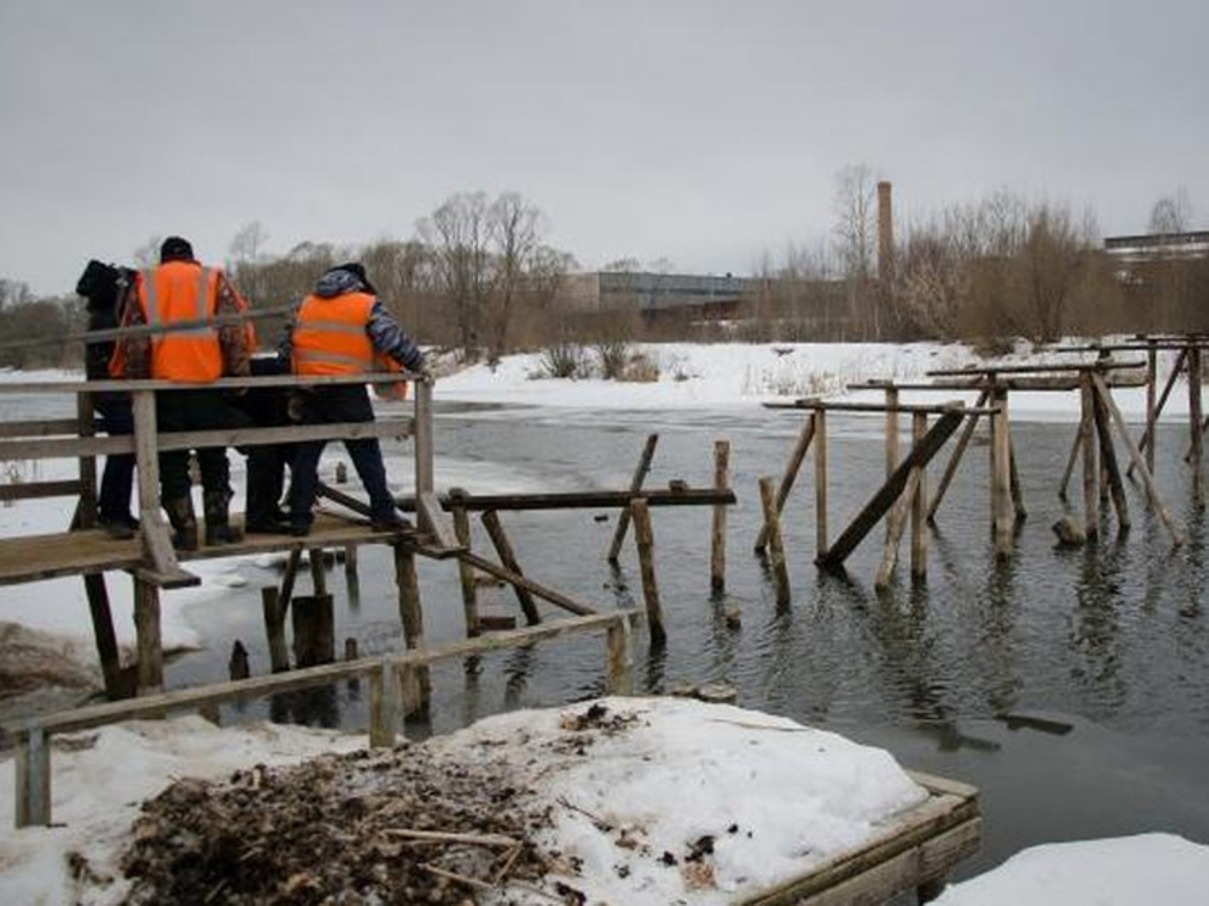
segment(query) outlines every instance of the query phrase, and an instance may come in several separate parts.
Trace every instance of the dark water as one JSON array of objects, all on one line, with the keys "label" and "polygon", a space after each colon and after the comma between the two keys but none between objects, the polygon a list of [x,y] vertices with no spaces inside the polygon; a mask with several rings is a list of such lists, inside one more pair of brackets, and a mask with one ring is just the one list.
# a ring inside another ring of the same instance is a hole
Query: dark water
[{"label": "dark water", "polygon": [[[473,492],[497,491],[502,477],[536,491],[626,487],[647,432],[661,432],[650,487],[681,477],[696,486],[711,483],[714,439],[731,440],[732,480],[740,501],[729,513],[728,592],[720,599],[709,595],[709,511],[665,508],[654,512],[658,575],[670,640],[665,652],[651,656],[643,636],[635,668],[639,692],[663,692],[680,682],[723,681],[738,687],[740,705],[777,713],[890,750],[903,765],[959,779],[980,787],[985,821],[984,851],[961,868],[960,877],[980,872],[1032,843],[1166,830],[1209,844],[1209,616],[1205,609],[1204,516],[1189,503],[1189,471],[1179,462],[1187,432],[1171,425],[1160,433],[1158,470],[1163,494],[1189,541],[1176,551],[1137,490],[1130,492],[1135,528],[1122,538],[1106,513],[1107,538],[1081,550],[1055,551],[1049,526],[1064,512],[1056,492],[1075,426],[1021,423],[1013,426],[1028,514],[1011,561],[997,564],[991,545],[985,440],[972,445],[931,534],[927,583],[913,586],[902,564],[890,592],[876,595],[871,584],[881,552],[880,527],[853,553],[845,576],[823,575],[814,566],[813,479],[807,464],[783,517],[794,599],[790,612],[776,614],[769,576],[750,550],[759,527],[758,475],[780,475],[802,421],[794,413],[630,413],[444,407],[436,425],[439,485],[443,467]],[[447,731],[501,709],[558,704],[602,691],[603,642],[596,637],[562,639],[532,649],[485,656],[471,672],[461,663],[435,667],[432,723],[409,728],[413,736]],[[633,604],[640,596],[634,549],[628,545],[618,574],[603,561],[615,526],[590,512],[502,514],[520,561],[530,576],[602,608]],[[196,617],[210,637],[209,650],[178,659],[167,670],[170,686],[223,679],[231,639],[238,637],[249,647],[254,673],[267,669],[256,587],[274,580],[272,573],[248,564],[250,586]],[[880,417],[831,421],[831,536],[835,538],[880,482],[885,467]],[[392,573],[385,549],[362,549],[360,602],[338,606],[338,638],[356,636],[364,654],[402,645]],[[461,635],[461,604],[453,564],[420,561],[427,637],[436,641]],[[300,705],[277,701],[273,715],[363,728],[367,719],[361,691],[343,687]],[[484,609],[515,614],[515,602],[501,591]],[[743,625],[730,629],[722,616],[725,604],[740,605]],[[338,571],[328,581],[343,603],[344,583]],[[264,706],[248,705],[242,714],[261,717]]]}]

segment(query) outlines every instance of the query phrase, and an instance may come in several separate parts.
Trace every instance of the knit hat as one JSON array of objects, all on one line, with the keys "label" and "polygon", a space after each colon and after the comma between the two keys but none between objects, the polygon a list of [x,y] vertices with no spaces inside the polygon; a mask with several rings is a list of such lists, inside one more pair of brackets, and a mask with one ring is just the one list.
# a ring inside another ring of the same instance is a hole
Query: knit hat
[{"label": "knit hat", "polygon": [[188,240],[178,236],[170,236],[163,241],[160,250],[160,260],[162,264],[167,261],[180,260],[193,261],[193,249]]}]

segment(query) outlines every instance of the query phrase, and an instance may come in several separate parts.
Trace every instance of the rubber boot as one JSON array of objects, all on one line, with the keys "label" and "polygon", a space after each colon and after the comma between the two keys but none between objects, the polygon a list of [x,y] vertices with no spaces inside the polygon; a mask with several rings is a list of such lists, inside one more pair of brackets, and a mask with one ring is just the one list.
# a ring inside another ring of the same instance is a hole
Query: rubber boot
[{"label": "rubber boot", "polygon": [[191,496],[187,494],[181,497],[165,501],[163,505],[168,515],[169,521],[174,531],[171,542],[175,549],[183,551],[195,551],[198,547],[198,528]]},{"label": "rubber boot", "polygon": [[203,496],[205,523],[205,542],[207,546],[238,543],[243,540],[243,534],[229,525],[228,507],[232,494],[226,489],[214,491],[204,491]]}]

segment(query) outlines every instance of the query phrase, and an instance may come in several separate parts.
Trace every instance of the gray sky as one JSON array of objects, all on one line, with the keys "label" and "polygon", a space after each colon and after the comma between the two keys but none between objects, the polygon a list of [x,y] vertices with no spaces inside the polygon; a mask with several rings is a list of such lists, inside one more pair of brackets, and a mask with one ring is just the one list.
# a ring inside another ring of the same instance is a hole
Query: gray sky
[{"label": "gray sky", "polygon": [[789,243],[813,244],[830,229],[835,173],[861,161],[893,183],[899,222],[1002,189],[1095,211],[1104,234],[1144,231],[1155,199],[1186,187],[1197,227],[1209,227],[1209,2],[1205,0],[939,0],[743,0],[703,0],[331,2],[312,0],[0,0],[0,276],[28,281],[38,292],[69,292],[88,257],[125,261],[151,236],[177,233],[190,237],[200,258],[221,262],[238,228],[259,219],[276,254],[303,240],[351,243],[414,235],[415,222],[456,191],[518,191],[548,215],[550,244],[571,252],[589,269],[619,257],[669,258],[678,270],[747,273],[765,252],[778,259]]}]

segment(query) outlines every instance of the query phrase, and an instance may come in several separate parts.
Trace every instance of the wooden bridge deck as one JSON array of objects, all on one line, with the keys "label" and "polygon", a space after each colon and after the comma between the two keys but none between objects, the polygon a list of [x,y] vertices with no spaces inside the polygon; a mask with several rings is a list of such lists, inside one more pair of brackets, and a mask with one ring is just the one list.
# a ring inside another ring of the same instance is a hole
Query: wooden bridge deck
[{"label": "wooden bridge deck", "polygon": [[[0,585],[16,584],[61,576],[76,575],[108,570],[133,570],[145,564],[145,555],[139,537],[123,541],[112,539],[103,530],[89,529],[0,539]],[[390,533],[373,531],[367,521],[321,511],[316,513],[311,533],[303,538],[284,534],[248,534],[241,543],[210,546],[201,545],[197,551],[177,551],[178,562],[274,552],[286,552],[301,548],[341,547],[416,537],[414,530]],[[242,528],[241,519],[235,516],[231,523]],[[204,537],[204,524],[198,530]]]}]

